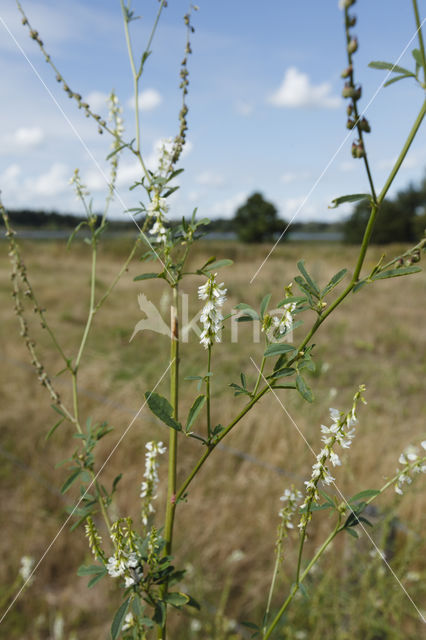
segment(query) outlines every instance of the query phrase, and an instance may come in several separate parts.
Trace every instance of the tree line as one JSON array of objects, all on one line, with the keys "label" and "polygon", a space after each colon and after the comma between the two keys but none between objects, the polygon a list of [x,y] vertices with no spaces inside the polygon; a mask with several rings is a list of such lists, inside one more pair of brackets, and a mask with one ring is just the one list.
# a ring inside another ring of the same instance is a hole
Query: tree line
[{"label": "tree line", "polygon": [[[393,242],[416,242],[422,238],[426,229],[426,176],[417,186],[413,184],[398,192],[394,198],[385,200],[381,206],[373,231],[372,242],[376,244],[385,244]],[[208,233],[235,234],[240,241],[250,243],[269,242],[279,237],[287,227],[288,222],[279,216],[278,209],[259,192],[254,192],[236,211],[233,218],[219,218],[211,220],[205,228]],[[360,201],[346,221],[333,223],[321,222],[291,222],[290,231],[306,231],[317,233],[341,230],[343,242],[356,244],[360,243],[369,215],[368,203]],[[86,218],[69,214],[64,214],[53,211],[34,210],[25,208],[10,211],[11,224],[19,228],[62,229],[72,229]],[[125,232],[134,230],[134,223],[130,220],[109,220],[109,229],[114,232]],[[171,225],[180,224],[178,220],[170,220]],[[138,224],[143,223],[143,218],[138,218]]]}]

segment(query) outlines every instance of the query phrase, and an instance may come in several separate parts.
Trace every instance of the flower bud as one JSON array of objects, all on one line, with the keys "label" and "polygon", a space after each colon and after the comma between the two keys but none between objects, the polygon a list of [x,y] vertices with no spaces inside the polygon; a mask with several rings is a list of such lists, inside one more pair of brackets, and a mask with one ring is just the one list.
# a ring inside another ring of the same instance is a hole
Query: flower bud
[{"label": "flower bud", "polygon": [[352,129],[355,127],[355,123],[353,119],[349,118],[348,118],[346,126],[346,128],[351,130]]},{"label": "flower bud", "polygon": [[355,88],[348,82],[346,82],[342,91],[342,97],[345,98],[353,98],[355,93]]},{"label": "flower bud", "polygon": [[356,26],[355,25],[357,20],[356,16],[348,16],[347,22],[347,26],[350,27]]},{"label": "flower bud", "polygon": [[359,86],[355,89],[354,88],[354,93],[352,97],[353,97],[354,101],[355,101],[360,99],[362,94],[362,90],[361,85],[357,85]]},{"label": "flower bud", "polygon": [[351,151],[352,157],[355,158],[357,157],[356,153],[357,149],[357,146],[355,142],[352,143]]},{"label": "flower bud", "polygon": [[356,37],[355,37],[351,39],[347,47],[348,53],[351,54],[355,53],[357,51],[358,47],[358,41]]},{"label": "flower bud", "polygon": [[356,153],[355,157],[359,159],[365,157],[365,151],[362,142],[359,142],[356,146]]},{"label": "flower bud", "polygon": [[352,64],[345,69],[342,71],[341,76],[343,78],[348,78],[352,74],[353,70]]},{"label": "flower bud", "polygon": [[359,126],[360,130],[361,130],[368,133],[371,132],[371,128],[369,124],[369,123],[365,117],[363,117],[359,122]]},{"label": "flower bud", "polygon": [[354,108],[352,103],[347,106],[347,115],[350,116],[351,116],[352,113]]}]

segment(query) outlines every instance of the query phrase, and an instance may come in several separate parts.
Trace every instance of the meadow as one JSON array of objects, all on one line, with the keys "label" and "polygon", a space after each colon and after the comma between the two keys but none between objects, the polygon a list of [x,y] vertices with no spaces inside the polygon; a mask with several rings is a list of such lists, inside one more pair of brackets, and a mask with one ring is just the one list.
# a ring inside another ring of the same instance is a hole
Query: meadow
[{"label": "meadow", "polygon": [[[199,639],[225,640],[250,638],[250,630],[240,623],[261,617],[272,575],[280,495],[291,483],[301,490],[312,469],[312,454],[298,430],[317,451],[321,423],[327,420],[329,407],[348,408],[355,389],[365,383],[368,406],[360,409],[356,438],[335,478],[344,496],[361,489],[378,489],[395,471],[399,454],[408,445],[421,441],[425,415],[426,331],[422,318],[426,289],[425,271],[407,277],[381,281],[350,296],[318,331],[314,371],[308,376],[316,401],[309,405],[294,391],[278,391],[285,410],[272,395],[262,399],[212,455],[178,511],[174,553],[187,570],[188,587],[202,606],[201,612],[179,612],[171,636],[176,640]],[[370,510],[371,534],[401,583],[392,575],[361,530],[359,540],[341,534],[332,545],[293,604],[276,638],[302,640],[362,638],[367,640],[418,639],[424,627],[404,588],[420,610],[425,611],[425,503],[420,476],[401,501],[391,488]],[[24,554],[39,560],[67,517],[67,508],[79,498],[74,487],[64,496],[58,492],[67,472],[55,464],[70,455],[71,427],[63,424],[46,443],[45,435],[56,421],[46,393],[35,377],[13,313],[6,242],[0,244],[1,343],[0,486],[2,516],[0,601],[5,609]],[[101,442],[96,454],[100,464],[124,432],[170,359],[168,338],[144,330],[128,342],[138,321],[143,318],[136,296],[143,292],[158,308],[168,323],[169,289],[156,281],[133,282],[133,277],[152,268],[135,260],[95,319],[80,373],[81,414],[95,421],[108,420],[115,430]],[[114,607],[114,584],[106,579],[90,591],[75,571],[90,557],[83,532],[71,534],[67,524],[50,549],[34,577],[3,622],[0,635],[10,639],[107,638]],[[219,274],[228,289],[227,313],[241,300],[257,307],[267,291],[278,301],[296,274],[296,260],[303,258],[315,279],[324,284],[341,268],[355,262],[359,249],[334,243],[281,243],[251,285],[249,280],[271,247],[205,240],[194,247],[189,263],[198,265],[213,255],[234,260],[234,267]],[[77,241],[68,252],[64,242],[22,242],[23,252],[33,286],[67,352],[73,350],[81,337],[87,306],[90,248]],[[101,482],[108,486],[124,468],[115,511],[138,517],[145,444],[149,439],[167,440],[167,429],[145,407],[102,472]],[[264,347],[253,342],[251,322],[239,324],[238,342],[231,342],[229,324],[225,323],[222,343],[215,348],[215,375],[212,382],[214,421],[225,424],[243,402],[227,384],[238,383],[241,370],[254,385],[257,374],[248,354],[259,364]],[[183,378],[200,374],[206,354],[193,333],[181,347],[181,413],[187,414],[196,384]],[[107,239],[99,250],[97,288],[106,288],[129,252],[130,239]],[[32,329],[47,369],[65,401],[72,393],[60,376],[61,363],[34,315]],[[298,543],[290,534],[274,603],[279,606],[291,578]],[[330,527],[328,512],[318,513],[307,544],[311,554]],[[199,455],[200,443],[188,439],[180,457],[179,478],[186,475]],[[201,308],[196,295],[199,277],[186,277],[181,290],[189,296],[189,318]],[[378,261],[383,249],[371,246],[367,254],[365,272]],[[385,248],[389,259],[407,248],[394,244]],[[159,478],[166,480],[167,462],[162,461]],[[162,513],[165,497],[163,491],[155,508]],[[168,394],[166,381],[158,393]],[[295,341],[304,330],[295,329]]]}]

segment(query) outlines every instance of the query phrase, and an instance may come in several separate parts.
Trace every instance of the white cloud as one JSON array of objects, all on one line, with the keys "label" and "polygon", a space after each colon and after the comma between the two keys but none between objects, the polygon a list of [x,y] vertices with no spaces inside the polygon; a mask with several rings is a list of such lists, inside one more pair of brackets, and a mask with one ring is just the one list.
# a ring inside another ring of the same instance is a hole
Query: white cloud
[{"label": "white cloud", "polygon": [[250,116],[253,113],[254,109],[253,105],[247,102],[243,101],[238,101],[235,106],[235,110],[237,114],[246,117]]},{"label": "white cloud", "polygon": [[[107,182],[101,172],[97,169],[93,168],[88,170],[84,176],[82,181],[87,187],[90,193],[95,192],[103,191],[107,189]],[[105,169],[105,174],[108,178],[109,173],[109,169]]]},{"label": "white cloud", "polygon": [[43,131],[40,127],[36,127],[28,128],[23,127],[16,130],[13,135],[14,142],[20,147],[26,149],[31,149],[37,147],[43,141],[45,136]]},{"label": "white cloud", "polygon": [[356,160],[351,161],[345,161],[341,162],[338,168],[343,172],[350,172],[356,169],[357,168],[357,164]]},{"label": "white cloud", "polygon": [[0,188],[5,191],[6,195],[10,191],[15,190],[18,186],[18,177],[21,175],[22,171],[18,164],[14,163],[5,169],[5,170],[0,176]]},{"label": "white cloud", "polygon": [[203,186],[216,188],[221,187],[225,185],[225,178],[221,175],[211,171],[206,170],[197,176],[195,179],[197,183]]},{"label": "white cloud", "polygon": [[212,206],[210,210],[210,214],[212,217],[229,218],[233,217],[238,207],[239,207],[246,201],[248,196],[246,192],[240,192],[226,199],[216,203]]},{"label": "white cloud", "polygon": [[103,92],[94,90],[87,95],[85,99],[92,109],[96,112],[101,111],[107,107],[107,103],[109,95]]},{"label": "white cloud", "polygon": [[268,102],[274,106],[279,107],[297,108],[302,107],[327,108],[337,108],[341,102],[339,97],[331,95],[332,88],[330,83],[323,83],[316,86],[312,84],[308,75],[300,71],[295,67],[291,67],[286,70],[282,83],[279,88],[272,94],[268,97]]},{"label": "white cloud", "polygon": [[293,221],[310,218],[311,219],[317,215],[317,211],[315,207],[311,204],[305,201],[306,197],[304,196],[302,197],[293,197],[285,199],[281,204],[281,210],[284,218],[290,220],[295,216]]},{"label": "white cloud", "polygon": [[71,172],[65,164],[61,163],[54,163],[46,173],[42,174],[36,178],[29,178],[25,183],[26,189],[31,193],[41,196],[49,197],[58,195],[66,192],[69,188],[69,181],[71,176]]},{"label": "white cloud", "polygon": [[123,187],[127,187],[131,185],[142,178],[142,169],[140,164],[137,160],[130,163],[128,162],[123,162],[119,164],[116,183],[118,188]]},{"label": "white cloud", "polygon": [[[139,109],[143,111],[150,111],[155,109],[162,103],[163,99],[162,95],[155,89],[149,88],[139,93]],[[127,106],[134,109],[135,107],[135,101],[133,96],[127,102]]]},{"label": "white cloud", "polygon": [[299,180],[303,180],[309,178],[311,172],[307,171],[300,171],[298,172],[287,172],[282,175],[280,179],[284,184],[289,184],[295,182]]}]

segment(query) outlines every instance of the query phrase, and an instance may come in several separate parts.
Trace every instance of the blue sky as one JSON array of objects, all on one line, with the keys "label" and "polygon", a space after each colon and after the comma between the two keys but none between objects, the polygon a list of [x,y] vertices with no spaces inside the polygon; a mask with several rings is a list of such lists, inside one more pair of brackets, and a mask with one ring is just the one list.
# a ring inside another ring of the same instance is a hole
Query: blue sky
[{"label": "blue sky", "polygon": [[[347,136],[344,101],[340,97],[343,82],[339,76],[346,63],[342,14],[334,0],[296,2],[288,0],[198,0],[199,11],[194,14],[193,54],[189,62],[190,77],[188,145],[181,165],[185,167],[170,215],[174,217],[190,214],[197,205],[202,216],[231,217],[236,209],[254,190],[261,190],[288,221],[297,211],[297,221],[338,219],[350,209],[328,210],[328,205],[334,196],[365,191],[367,185],[361,162],[350,158],[351,134],[325,172],[326,167]],[[77,166],[91,191],[96,208],[101,206],[104,181],[96,164],[106,171],[105,157],[110,151],[107,135],[99,136],[93,122],[86,119],[60,89],[38,49],[21,24],[14,0],[2,0],[0,11],[0,69],[3,99],[0,103],[0,187],[5,205],[11,208],[25,206],[83,213],[67,181]],[[127,137],[134,138],[134,111],[131,104],[132,82],[124,40],[119,0],[31,0],[23,3],[30,19],[70,86],[102,112],[106,95],[114,88],[123,106]],[[175,135],[179,105],[178,74],[185,42],[185,30],[182,18],[189,4],[172,0],[164,11],[142,82],[142,146],[149,165],[155,167],[157,141]],[[354,31],[361,45],[356,56],[356,77],[363,87],[362,109],[369,103],[386,74],[367,68],[370,59],[396,61],[416,31],[409,0],[359,0],[353,9],[359,19]],[[380,189],[422,103],[422,91],[410,79],[380,90],[366,112],[372,128],[367,143],[375,182]],[[394,191],[422,178],[426,164],[426,138],[421,131],[394,186]],[[132,24],[135,49],[145,44],[158,4],[157,0],[133,0],[132,6],[141,19]],[[135,206],[137,195],[127,190],[139,173],[131,156],[122,157],[118,186],[122,202],[127,207]],[[88,149],[89,154],[5,28],[6,24]],[[410,52],[416,40],[399,62],[404,66],[414,67]],[[123,206],[116,201],[111,213],[123,217]]]}]

